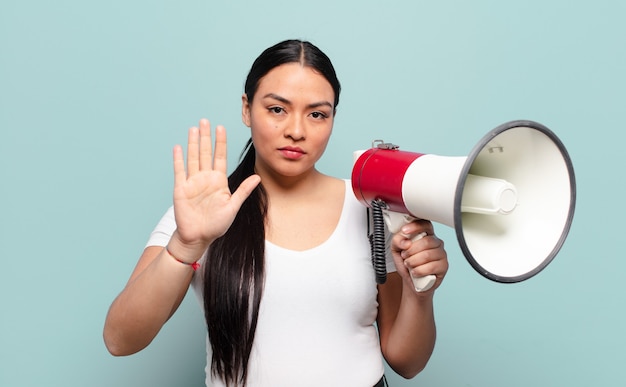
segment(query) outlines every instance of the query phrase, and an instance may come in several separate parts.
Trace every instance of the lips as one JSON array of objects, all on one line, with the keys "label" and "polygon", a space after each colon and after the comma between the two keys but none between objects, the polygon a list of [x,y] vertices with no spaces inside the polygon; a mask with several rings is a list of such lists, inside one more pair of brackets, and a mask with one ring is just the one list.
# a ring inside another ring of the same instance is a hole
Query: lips
[{"label": "lips", "polygon": [[285,147],[279,148],[280,153],[286,158],[289,159],[296,160],[304,156],[306,154],[305,153],[301,148],[297,147],[293,147],[287,146],[289,147]]}]

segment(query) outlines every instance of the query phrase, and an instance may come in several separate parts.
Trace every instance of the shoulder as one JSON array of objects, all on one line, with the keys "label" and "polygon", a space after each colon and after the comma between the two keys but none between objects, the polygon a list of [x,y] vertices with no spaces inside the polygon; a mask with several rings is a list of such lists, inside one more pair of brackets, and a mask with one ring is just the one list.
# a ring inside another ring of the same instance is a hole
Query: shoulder
[{"label": "shoulder", "polygon": [[348,180],[338,178],[331,176],[326,175],[322,175],[321,179],[320,180],[321,182],[325,187],[333,189],[338,191],[342,191],[344,186],[347,186]]},{"label": "shoulder", "polygon": [[148,241],[145,247],[154,246],[165,246],[168,242],[176,228],[176,224],[173,206],[171,206],[165,213],[161,218],[158,223],[154,229],[151,233]]},{"label": "shoulder", "polygon": [[321,200],[321,202],[335,201],[339,204],[342,204],[345,196],[352,193],[347,191],[350,186],[348,180],[341,179],[326,175],[321,175],[314,181],[314,187],[311,191],[311,194],[317,199]]}]

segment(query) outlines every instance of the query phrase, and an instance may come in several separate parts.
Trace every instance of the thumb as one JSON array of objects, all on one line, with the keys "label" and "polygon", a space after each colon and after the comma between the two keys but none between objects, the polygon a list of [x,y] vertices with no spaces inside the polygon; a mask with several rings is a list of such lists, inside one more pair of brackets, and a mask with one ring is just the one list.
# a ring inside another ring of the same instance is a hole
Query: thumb
[{"label": "thumb", "polygon": [[245,179],[231,196],[231,200],[234,200],[239,207],[248,197],[256,187],[257,187],[261,180],[260,176],[254,174]]}]

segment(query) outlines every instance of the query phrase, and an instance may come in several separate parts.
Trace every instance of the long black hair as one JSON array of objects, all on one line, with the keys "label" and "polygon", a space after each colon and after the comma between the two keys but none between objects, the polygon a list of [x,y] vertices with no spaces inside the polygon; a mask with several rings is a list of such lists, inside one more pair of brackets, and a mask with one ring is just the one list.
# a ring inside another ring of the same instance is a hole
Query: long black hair
[{"label": "long black hair", "polygon": [[[231,226],[222,237],[213,242],[210,248],[204,274],[204,303],[205,317],[212,350],[211,369],[212,374],[222,379],[228,385],[246,385],[249,358],[254,340],[264,285],[265,261],[265,219],[268,207],[267,194],[260,183],[243,204]],[[244,91],[250,104],[251,104],[261,79],[274,68],[283,64],[296,62],[313,69],[325,77],[331,85],[335,95],[334,106],[335,110],[339,101],[340,85],[331,61],[324,53],[311,43],[299,40],[286,40],[266,49],[253,63],[245,83]],[[228,179],[230,191],[234,192],[245,179],[254,173],[256,154],[254,145],[250,139],[242,153],[241,162]]]}]

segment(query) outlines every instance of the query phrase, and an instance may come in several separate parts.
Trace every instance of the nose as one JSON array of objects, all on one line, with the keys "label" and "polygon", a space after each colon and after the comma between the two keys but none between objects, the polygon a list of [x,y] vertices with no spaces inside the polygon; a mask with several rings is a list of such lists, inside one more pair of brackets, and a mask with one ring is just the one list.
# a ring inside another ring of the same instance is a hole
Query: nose
[{"label": "nose", "polygon": [[302,118],[298,117],[293,117],[291,121],[287,126],[285,132],[285,137],[289,137],[294,141],[302,141],[305,137],[306,131],[305,124]]}]

